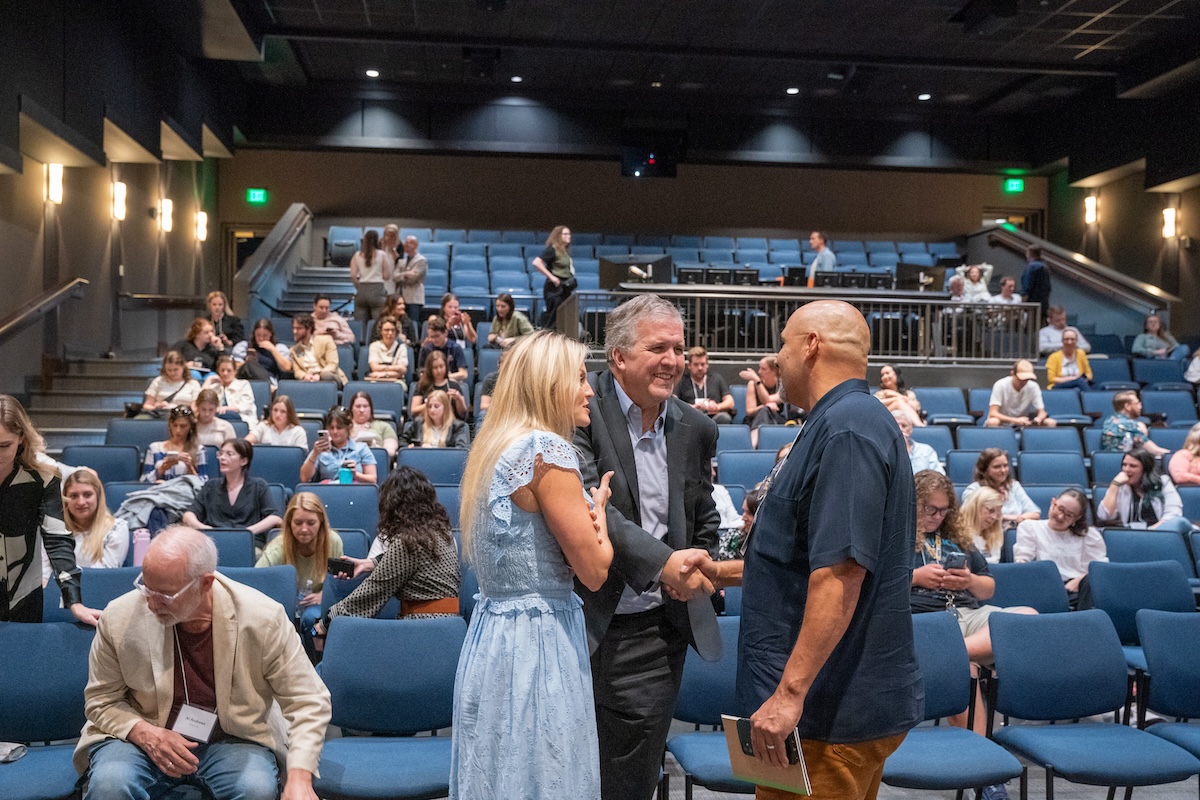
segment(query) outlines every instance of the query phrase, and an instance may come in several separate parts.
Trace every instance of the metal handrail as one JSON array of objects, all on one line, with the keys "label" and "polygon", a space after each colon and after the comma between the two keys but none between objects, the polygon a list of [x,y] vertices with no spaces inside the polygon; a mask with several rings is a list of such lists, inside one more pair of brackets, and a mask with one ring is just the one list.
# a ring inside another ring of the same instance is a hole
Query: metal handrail
[{"label": "metal handrail", "polygon": [[307,233],[314,218],[312,211],[303,203],[293,203],[281,217],[266,238],[234,276],[232,305],[246,314],[251,314],[252,298],[271,308],[278,299],[275,295],[262,296],[264,287],[276,280],[280,293],[287,280],[286,256],[298,239]]},{"label": "metal handrail", "polygon": [[72,299],[82,299],[85,293],[84,287],[89,286],[89,281],[82,278],[75,278],[30,300],[0,321],[0,344],[41,319],[47,314],[56,311],[61,304]]},{"label": "metal handrail", "polygon": [[1142,314],[1148,314],[1170,309],[1172,304],[1181,302],[1181,298],[1153,285],[1135,279],[1078,253],[1022,231],[1004,226],[982,229],[969,236],[975,236],[986,233],[989,245],[1000,246],[1022,255],[1028,246],[1035,245],[1042,247],[1044,263],[1053,271],[1062,273],[1070,279],[1115,302],[1133,309]]}]

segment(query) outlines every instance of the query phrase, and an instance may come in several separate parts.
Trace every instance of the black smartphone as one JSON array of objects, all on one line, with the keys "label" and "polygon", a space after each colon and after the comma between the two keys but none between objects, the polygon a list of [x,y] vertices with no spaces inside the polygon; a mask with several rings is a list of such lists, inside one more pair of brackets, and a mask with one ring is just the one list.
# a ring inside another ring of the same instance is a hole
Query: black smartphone
[{"label": "black smartphone", "polygon": [[962,569],[966,567],[967,563],[967,555],[964,553],[951,553],[946,556],[944,566],[945,569]]},{"label": "black smartphone", "polygon": [[327,564],[328,573],[341,577],[352,577],[355,567],[354,563],[348,559],[344,558],[329,558]]},{"label": "black smartphone", "polygon": [[[754,755],[751,739],[751,723],[750,718],[738,718],[737,726],[739,742],[743,753],[749,756]],[[785,740],[785,746],[787,758],[789,765],[796,765],[800,759],[798,731],[794,729]]]}]

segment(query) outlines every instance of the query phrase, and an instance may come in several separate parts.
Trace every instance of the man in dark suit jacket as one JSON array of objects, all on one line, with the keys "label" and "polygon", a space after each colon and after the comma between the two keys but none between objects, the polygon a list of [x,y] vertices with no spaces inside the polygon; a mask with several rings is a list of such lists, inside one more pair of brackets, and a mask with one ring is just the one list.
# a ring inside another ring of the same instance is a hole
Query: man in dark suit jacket
[{"label": "man in dark suit jacket", "polygon": [[705,559],[717,548],[719,515],[713,502],[710,464],[716,450],[717,426],[703,414],[671,395],[683,369],[683,326],[677,309],[659,297],[643,294],[610,313],[606,333],[610,370],[589,376],[595,393],[590,401],[591,424],[576,431],[585,488],[599,485],[599,475],[613,471],[607,526],[615,553],[607,582],[594,594],[576,582],[576,590],[583,599],[590,644],[600,746],[602,797],[606,800],[646,800],[654,793],[688,643],[708,659],[720,658],[720,641],[711,600],[712,586],[698,569],[684,574],[680,568],[689,557]]}]

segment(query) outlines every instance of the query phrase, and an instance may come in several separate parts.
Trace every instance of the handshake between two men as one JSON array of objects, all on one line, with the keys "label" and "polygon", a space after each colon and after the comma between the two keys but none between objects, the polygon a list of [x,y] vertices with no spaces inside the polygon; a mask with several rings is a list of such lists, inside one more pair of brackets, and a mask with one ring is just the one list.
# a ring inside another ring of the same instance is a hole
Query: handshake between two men
[{"label": "handshake between two men", "polygon": [[704,549],[692,548],[675,551],[668,559],[662,571],[661,584],[669,596],[677,600],[685,601],[697,596],[711,595],[716,591],[732,585],[740,585],[743,560],[715,561]]}]

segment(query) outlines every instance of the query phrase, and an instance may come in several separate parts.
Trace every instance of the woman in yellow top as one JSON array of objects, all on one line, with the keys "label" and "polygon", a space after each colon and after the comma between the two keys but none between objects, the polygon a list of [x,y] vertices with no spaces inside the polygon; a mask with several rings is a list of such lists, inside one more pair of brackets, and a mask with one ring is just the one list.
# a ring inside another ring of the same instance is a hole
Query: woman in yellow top
[{"label": "woman in yellow top", "polygon": [[1086,354],[1078,348],[1079,333],[1075,327],[1066,327],[1062,334],[1062,347],[1048,356],[1046,363],[1048,389],[1076,388],[1082,390],[1090,389],[1093,376]]}]

